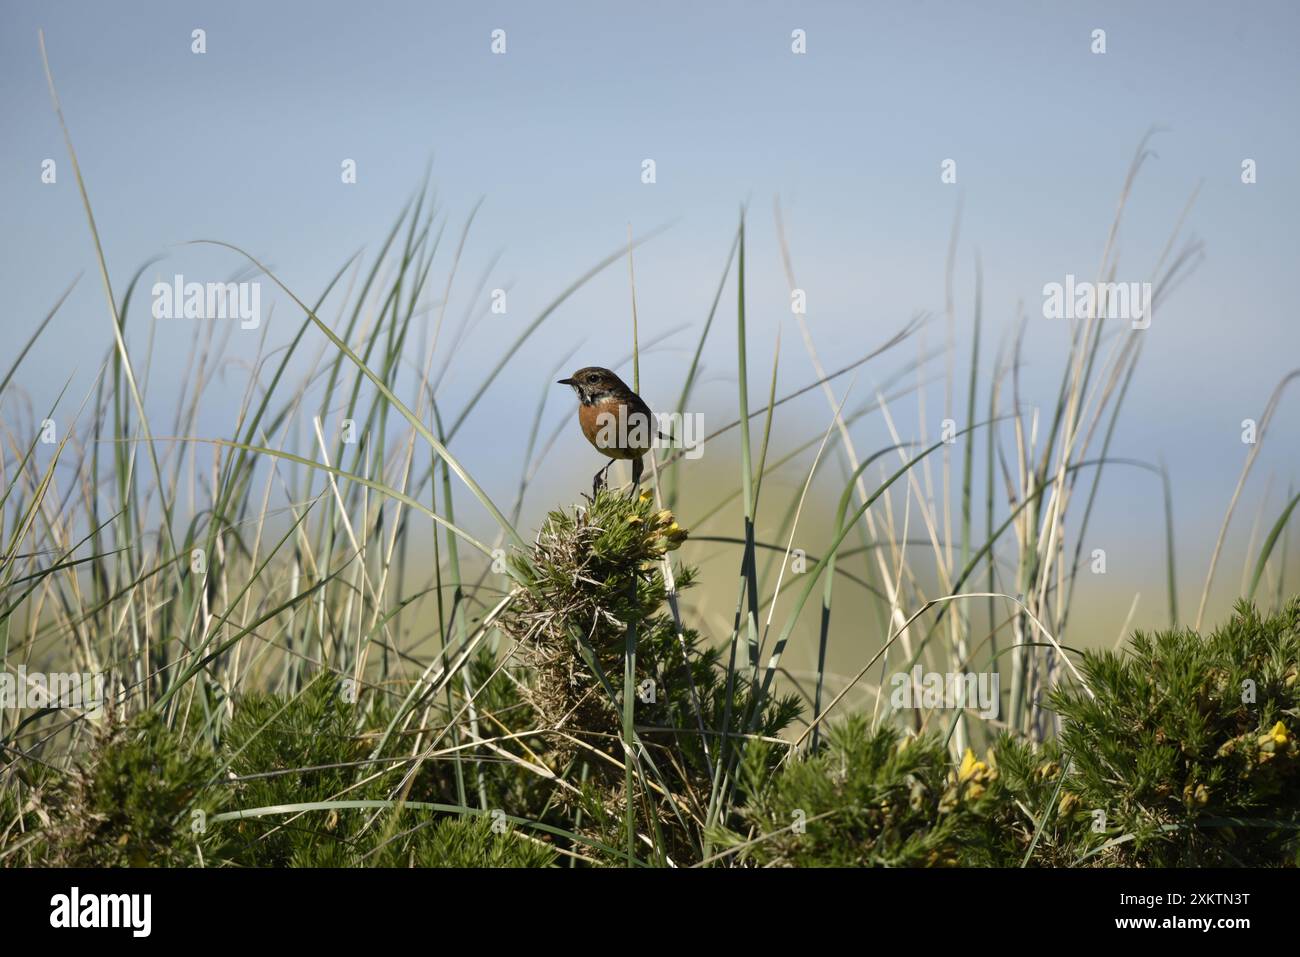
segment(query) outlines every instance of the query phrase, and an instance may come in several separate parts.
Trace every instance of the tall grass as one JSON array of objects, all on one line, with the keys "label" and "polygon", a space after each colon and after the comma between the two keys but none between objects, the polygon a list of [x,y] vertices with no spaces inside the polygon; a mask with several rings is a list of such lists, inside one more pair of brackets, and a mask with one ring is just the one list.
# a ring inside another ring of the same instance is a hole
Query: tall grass
[{"label": "tall grass", "polygon": [[[1172,495],[1164,466],[1114,454],[1111,443],[1145,339],[1088,315],[1073,323],[1055,397],[1041,416],[1020,390],[1025,321],[990,359],[980,265],[966,311],[955,296],[957,223],[947,259],[946,346],[930,350],[920,315],[852,361],[828,371],[805,315],[794,316],[812,376],[787,390],[779,345],[756,408],[749,375],[753,338],[745,288],[751,215],[742,212],[713,297],[700,305],[697,339],[675,403],[680,412],[696,403],[707,338],[726,334],[725,290],[734,292],[736,418],[709,439],[736,432],[740,450],[729,489],[695,482],[679,450],[656,453],[647,470],[659,502],[693,530],[697,543],[658,562],[682,654],[691,628],[708,633],[676,588],[693,549],[722,547],[737,562],[731,631],[715,635],[726,692],[717,726],[691,684],[691,720],[709,785],[699,800],[674,793],[672,758],[636,722],[635,682],[649,667],[637,654],[643,621],[628,621],[621,692],[603,671],[598,678],[622,719],[619,752],[583,750],[553,768],[528,741],[569,733],[561,727],[512,728],[491,704],[499,690],[529,683],[527,662],[499,622],[530,588],[533,532],[521,525],[525,499],[567,419],[543,438],[550,373],[538,379],[535,412],[516,421],[527,452],[510,506],[499,505],[472,473],[456,437],[526,344],[582,285],[626,255],[632,296],[629,353],[638,381],[641,343],[631,254],[653,231],[590,266],[522,329],[462,407],[450,409],[442,377],[474,332],[479,306],[469,305],[454,333],[444,327],[477,206],[461,222],[455,248],[443,239],[458,225],[425,184],[412,196],[373,255],[349,257],[315,298],[301,295],[232,243],[214,240],[237,272],[270,280],[298,313],[290,341],[260,352],[227,436],[198,435],[199,412],[222,354],[210,328],[194,350],[167,434],[149,420],[148,330],[139,328],[141,266],[116,295],[70,134],[67,141],[106,298],[108,352],[90,391],[41,412],[70,422],[50,448],[19,388],[26,355],[56,319],[71,287],[57,296],[0,381],[5,412],[0,570],[0,663],[9,674],[26,668],[113,674],[111,723],[153,712],[168,727],[218,750],[242,695],[271,691],[291,709],[326,675],[384,726],[330,799],[279,807],[228,807],[217,821],[277,816],[314,828],[331,812],[359,812],[391,839],[396,827],[385,813],[483,815],[493,810],[495,768],[508,765],[554,789],[545,810],[588,790],[591,774],[612,761],[624,783],[620,848],[592,836],[581,806],[560,825],[507,811],[506,820],[564,843],[575,860],[609,853],[628,865],[678,863],[684,847],[663,830],[680,827],[693,860],[726,863],[707,835],[735,818],[745,754],[781,690],[796,689],[806,704],[802,723],[781,742],[783,760],[796,760],[855,699],[868,704],[875,724],[941,732],[956,758],[1004,731],[1035,745],[1057,734],[1047,695],[1082,679],[1069,659],[1074,592],[1102,476],[1113,468],[1137,468],[1161,479],[1170,624],[1178,624]],[[40,708],[24,714],[0,709],[0,792],[21,797],[30,767],[63,773],[92,746],[98,721],[75,709]],[[936,672],[1007,671],[1010,682],[995,719],[921,709],[895,713],[885,689],[889,670],[904,674],[916,663]],[[1161,303],[1198,261],[1200,245],[1180,242],[1181,220],[1150,274]],[[790,564],[806,504],[828,488],[834,521],[799,571]],[[1282,579],[1291,497],[1252,563],[1251,596],[1269,574]],[[785,404],[817,390],[826,413],[789,447],[774,423]],[[1128,172],[1096,276],[1113,281],[1124,206],[1148,152],[1143,140]],[[412,799],[417,774],[429,764],[446,767],[454,801]],[[943,413],[960,427],[935,441],[924,408],[942,356]],[[816,672],[803,684],[781,664],[792,641],[813,641]],[[875,640],[863,646],[861,620],[843,621],[844,588],[875,620]],[[0,820],[0,861],[19,854],[24,823]],[[789,286],[797,289],[792,249],[777,205],[775,223]],[[899,399],[922,398],[913,429],[896,420]],[[770,476],[799,467],[795,493],[785,498]],[[829,672],[829,661],[847,656],[863,664],[852,677]],[[971,354],[957,356],[955,327],[970,320]],[[379,779],[387,796],[357,798]],[[481,302],[486,272],[466,300]],[[757,456],[751,424],[762,417]]]}]

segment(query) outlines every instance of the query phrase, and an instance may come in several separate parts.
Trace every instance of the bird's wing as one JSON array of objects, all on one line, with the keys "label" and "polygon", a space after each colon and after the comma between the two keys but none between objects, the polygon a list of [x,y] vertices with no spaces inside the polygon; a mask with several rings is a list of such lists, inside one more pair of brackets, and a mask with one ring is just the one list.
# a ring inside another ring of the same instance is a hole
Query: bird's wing
[{"label": "bird's wing", "polygon": [[629,408],[629,423],[634,415],[646,415],[647,428],[652,429],[655,435],[666,440],[672,440],[670,436],[657,429],[657,420],[645,402],[635,393],[629,391],[626,401]]}]

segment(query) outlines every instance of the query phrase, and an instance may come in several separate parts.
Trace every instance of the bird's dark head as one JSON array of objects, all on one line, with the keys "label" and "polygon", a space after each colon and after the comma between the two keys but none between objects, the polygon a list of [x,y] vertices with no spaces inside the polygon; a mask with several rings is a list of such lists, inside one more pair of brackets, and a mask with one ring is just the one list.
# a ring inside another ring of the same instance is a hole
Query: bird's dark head
[{"label": "bird's dark head", "polygon": [[589,404],[611,396],[618,397],[630,394],[629,388],[615,373],[608,369],[600,367],[585,367],[575,372],[567,379],[558,380],[558,384],[572,386],[582,403]]}]

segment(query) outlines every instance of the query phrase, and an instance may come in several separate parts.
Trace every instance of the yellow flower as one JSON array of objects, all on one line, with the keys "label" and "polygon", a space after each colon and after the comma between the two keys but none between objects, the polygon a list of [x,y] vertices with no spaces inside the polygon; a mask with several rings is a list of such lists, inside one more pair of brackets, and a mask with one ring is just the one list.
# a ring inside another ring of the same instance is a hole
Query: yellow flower
[{"label": "yellow flower", "polygon": [[653,497],[653,492],[648,488],[640,491],[639,500],[642,502],[649,502]]},{"label": "yellow flower", "polygon": [[1061,816],[1068,816],[1076,809],[1080,802],[1079,797],[1073,793],[1067,791],[1063,793],[1060,801],[1059,812]]},{"label": "yellow flower", "polygon": [[958,783],[962,783],[982,775],[987,769],[985,762],[977,760],[971,748],[967,748],[958,772]]},{"label": "yellow flower", "polygon": [[1285,750],[1291,741],[1288,729],[1280,719],[1273,727],[1258,738],[1258,748],[1267,753],[1273,753]]},{"label": "yellow flower", "polygon": [[688,538],[688,531],[680,526],[677,522],[670,517],[670,523],[665,527],[661,529],[662,545],[665,550],[675,550]]},{"label": "yellow flower", "polygon": [[1192,805],[1203,806],[1208,803],[1210,793],[1207,787],[1203,784],[1198,784],[1194,786],[1189,783],[1184,787],[1183,794],[1184,803],[1190,806]]},{"label": "yellow flower", "polygon": [[954,772],[950,772],[949,780],[951,784],[949,794],[954,801],[979,799],[986,791],[986,786],[998,777],[997,770],[989,766],[993,760],[991,752],[988,756],[989,763],[977,759],[971,749],[967,748],[960,765]]}]

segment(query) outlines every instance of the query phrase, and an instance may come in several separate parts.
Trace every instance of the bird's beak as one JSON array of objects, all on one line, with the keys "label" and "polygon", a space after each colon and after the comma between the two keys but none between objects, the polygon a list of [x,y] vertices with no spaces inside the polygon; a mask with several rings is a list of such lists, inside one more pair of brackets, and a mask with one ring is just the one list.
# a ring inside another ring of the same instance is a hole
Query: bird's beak
[{"label": "bird's beak", "polygon": [[567,378],[565,379],[557,380],[557,384],[572,386],[575,384],[574,380],[571,378]]}]

